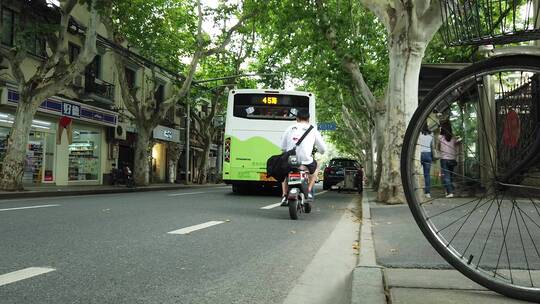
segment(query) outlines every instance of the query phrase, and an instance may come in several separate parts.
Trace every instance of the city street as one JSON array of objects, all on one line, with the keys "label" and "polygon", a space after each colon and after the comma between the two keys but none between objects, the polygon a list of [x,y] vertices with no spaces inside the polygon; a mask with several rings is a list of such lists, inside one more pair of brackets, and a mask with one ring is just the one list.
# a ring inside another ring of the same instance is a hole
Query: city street
[{"label": "city street", "polygon": [[[345,217],[352,222],[351,202],[358,195],[318,191],[312,214],[302,214],[297,221],[290,221],[287,208],[276,206],[279,197],[267,195],[233,195],[229,186],[217,186],[200,189],[189,189],[151,192],[8,200],[0,201],[0,232],[2,236],[0,251],[0,298],[1,304],[16,303],[272,303],[281,303],[291,296],[291,291],[304,292],[296,285],[305,271],[319,271],[309,264],[330,239],[333,231]],[[351,243],[344,243],[334,251],[339,260],[340,249],[354,268],[356,258]],[[358,236],[357,228],[347,233],[354,239]],[[343,294],[343,301],[348,300],[349,294]]]}]

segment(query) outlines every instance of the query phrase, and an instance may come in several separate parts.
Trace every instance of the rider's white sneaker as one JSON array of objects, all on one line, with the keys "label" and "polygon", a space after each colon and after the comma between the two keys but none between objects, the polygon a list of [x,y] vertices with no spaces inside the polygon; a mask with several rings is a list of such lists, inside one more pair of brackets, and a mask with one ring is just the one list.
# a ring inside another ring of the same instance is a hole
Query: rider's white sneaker
[{"label": "rider's white sneaker", "polygon": [[310,191],[307,195],[307,200],[309,201],[313,201],[313,195]]},{"label": "rider's white sneaker", "polygon": [[281,206],[287,206],[288,204],[287,196],[283,196],[281,202]]}]

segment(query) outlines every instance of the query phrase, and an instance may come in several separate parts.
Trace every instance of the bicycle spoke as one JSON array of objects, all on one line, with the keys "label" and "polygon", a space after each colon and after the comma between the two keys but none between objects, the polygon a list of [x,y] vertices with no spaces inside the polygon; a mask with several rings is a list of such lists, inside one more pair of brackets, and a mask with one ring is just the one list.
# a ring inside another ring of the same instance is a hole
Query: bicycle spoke
[{"label": "bicycle spoke", "polygon": [[[532,277],[530,269],[531,269],[529,262],[529,261],[526,250],[525,251],[525,246],[518,218],[517,216],[515,217],[516,221],[516,225],[518,230],[521,243],[526,263],[530,281],[532,287],[533,284]],[[522,214],[521,209],[520,211],[518,207],[518,210],[522,218]],[[515,200],[513,200],[513,204],[516,204]]]},{"label": "bicycle spoke", "polygon": [[[446,226],[445,226],[437,231],[440,232],[441,232],[445,230],[454,224],[460,221],[461,219],[466,218],[465,220],[460,227],[455,233],[453,237],[451,239],[449,243],[450,244],[457,234],[461,229],[466,222],[469,217],[471,216],[474,211],[476,211],[480,202],[480,199],[477,204],[473,207],[472,211],[463,215],[452,222]],[[488,201],[479,206],[481,207],[488,203]],[[477,200],[473,200],[466,204],[472,203]]]},{"label": "bicycle spoke", "polygon": [[[493,230],[494,225],[496,221],[498,215],[500,211],[500,203],[496,195],[495,199],[497,200],[497,205],[498,205],[495,216],[494,216],[489,229],[488,234],[484,243],[482,249],[479,259],[478,263],[476,265],[476,269],[478,269],[481,264],[481,261],[485,251],[490,236]],[[504,198],[504,194],[501,198],[502,199]]]},{"label": "bicycle spoke", "polygon": [[511,271],[510,258],[508,252],[508,248],[506,240],[507,235],[510,224],[510,223],[514,209],[514,207],[513,207],[510,213],[506,229],[504,229],[504,225],[501,212],[499,212],[499,216],[501,227],[502,232],[503,230],[503,240],[501,246],[501,247],[498,258],[496,267],[495,272],[497,272],[497,271],[502,253],[504,247],[506,253],[507,259],[509,266],[511,282],[513,283],[512,270]]},{"label": "bicycle spoke", "polygon": [[[473,235],[472,236],[463,252],[462,257],[466,255],[465,254],[469,248],[472,243],[473,240],[477,234],[481,227],[483,223],[495,201],[495,199],[492,199],[490,205],[484,214]],[[470,259],[469,264],[472,262]]]},{"label": "bicycle spoke", "polygon": [[[524,224],[524,226],[527,231],[527,233],[532,244],[535,250],[537,256],[540,261],[540,252],[528,227],[526,224],[525,219],[523,216],[523,214],[520,210],[520,215],[522,220]],[[532,282],[532,276],[531,278],[531,286],[534,286],[534,282]],[[530,270],[530,266],[529,269],[529,276],[531,276]]]},{"label": "bicycle spoke", "polygon": [[468,205],[476,201],[476,199],[468,202],[464,203],[460,205],[454,206],[454,207],[441,212],[435,214],[425,218],[428,220],[430,220],[434,218],[449,212],[452,211],[456,210],[461,207]]}]

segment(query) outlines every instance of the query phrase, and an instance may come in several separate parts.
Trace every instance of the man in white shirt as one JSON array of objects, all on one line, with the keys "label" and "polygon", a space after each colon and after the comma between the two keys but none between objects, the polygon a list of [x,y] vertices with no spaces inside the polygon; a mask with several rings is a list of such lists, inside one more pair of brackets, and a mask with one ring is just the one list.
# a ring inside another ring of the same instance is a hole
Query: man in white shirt
[{"label": "man in white shirt", "polygon": [[[296,147],[296,155],[299,163],[307,167],[309,171],[308,200],[313,200],[312,190],[315,183],[317,174],[319,170],[317,162],[312,158],[313,147],[316,146],[318,152],[324,154],[327,148],[325,143],[322,138],[321,134],[314,127],[307,135],[298,147]],[[287,151],[293,149],[298,141],[308,129],[310,126],[309,120],[310,116],[308,109],[300,109],[297,114],[297,123],[289,127],[282,136],[282,140],[281,147],[282,151]],[[282,204],[286,204],[287,202],[288,185],[286,179],[282,183]]]}]

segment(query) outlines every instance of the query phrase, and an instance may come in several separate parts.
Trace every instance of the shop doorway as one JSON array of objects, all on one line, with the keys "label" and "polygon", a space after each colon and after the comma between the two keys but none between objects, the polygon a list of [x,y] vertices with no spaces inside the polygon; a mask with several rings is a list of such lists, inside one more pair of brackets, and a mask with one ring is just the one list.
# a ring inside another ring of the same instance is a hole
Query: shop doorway
[{"label": "shop doorway", "polygon": [[117,168],[122,168],[124,164],[126,164],[132,168],[133,168],[134,162],[134,150],[131,146],[127,145],[124,145],[120,144],[119,147],[118,162],[117,166],[119,167]]},{"label": "shop doorway", "polygon": [[152,182],[165,182],[166,178],[166,145],[162,143],[157,143],[153,145],[151,157],[152,155],[152,160],[151,164],[152,172],[151,178]]},{"label": "shop doorway", "polygon": [[38,184],[43,182],[48,183],[54,182],[55,178],[54,170],[55,166],[55,138],[54,134],[36,131],[31,131],[29,135],[29,141],[27,146],[26,153],[23,176],[23,184]]}]

